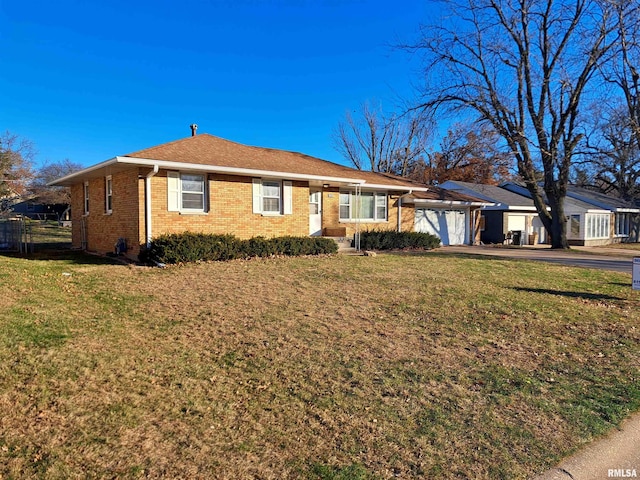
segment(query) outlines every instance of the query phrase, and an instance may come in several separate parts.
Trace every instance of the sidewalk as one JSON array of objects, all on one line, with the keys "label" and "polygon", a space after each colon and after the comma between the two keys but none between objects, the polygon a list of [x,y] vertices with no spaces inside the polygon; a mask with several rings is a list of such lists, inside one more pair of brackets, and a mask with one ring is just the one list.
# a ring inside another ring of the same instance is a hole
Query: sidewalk
[{"label": "sidewalk", "polygon": [[619,429],[602,439],[594,442],[570,457],[564,460],[556,467],[531,480],[599,480],[614,478],[640,478],[640,414],[635,414],[624,422]]}]

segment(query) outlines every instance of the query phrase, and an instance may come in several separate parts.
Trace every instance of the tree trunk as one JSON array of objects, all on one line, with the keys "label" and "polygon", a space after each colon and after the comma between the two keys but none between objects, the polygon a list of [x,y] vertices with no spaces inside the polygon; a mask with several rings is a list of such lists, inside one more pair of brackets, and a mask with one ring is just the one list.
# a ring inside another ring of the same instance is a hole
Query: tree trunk
[{"label": "tree trunk", "polygon": [[548,227],[548,232],[551,239],[551,249],[569,249],[570,247],[566,235],[566,230],[567,224],[564,211],[564,198],[558,199],[553,199],[549,198],[548,202],[551,209],[551,224],[549,229]]}]

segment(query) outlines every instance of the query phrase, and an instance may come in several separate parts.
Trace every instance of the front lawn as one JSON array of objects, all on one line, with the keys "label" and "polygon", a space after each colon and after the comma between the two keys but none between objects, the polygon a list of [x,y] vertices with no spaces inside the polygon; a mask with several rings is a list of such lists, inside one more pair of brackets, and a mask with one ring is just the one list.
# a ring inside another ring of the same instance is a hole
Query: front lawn
[{"label": "front lawn", "polygon": [[627,250],[632,252],[635,251],[640,251],[640,243],[615,243],[613,244],[603,245],[602,248],[609,249]]},{"label": "front lawn", "polygon": [[309,479],[384,478],[527,478],[552,466],[564,456],[612,428],[640,406],[640,298],[631,288],[631,275],[530,262],[429,252],[424,254],[380,254],[376,257],[285,258],[191,265],[167,270],[106,264],[79,255],[43,260],[0,258],[0,478],[305,478]]}]

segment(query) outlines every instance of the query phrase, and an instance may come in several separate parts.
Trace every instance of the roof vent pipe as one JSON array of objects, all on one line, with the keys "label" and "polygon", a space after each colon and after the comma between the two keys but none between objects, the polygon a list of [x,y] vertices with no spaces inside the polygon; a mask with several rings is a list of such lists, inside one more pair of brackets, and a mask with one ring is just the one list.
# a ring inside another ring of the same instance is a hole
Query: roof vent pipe
[{"label": "roof vent pipe", "polygon": [[196,136],[196,132],[198,127],[198,125],[194,123],[195,124],[191,124],[190,126],[192,134],[192,136]]}]

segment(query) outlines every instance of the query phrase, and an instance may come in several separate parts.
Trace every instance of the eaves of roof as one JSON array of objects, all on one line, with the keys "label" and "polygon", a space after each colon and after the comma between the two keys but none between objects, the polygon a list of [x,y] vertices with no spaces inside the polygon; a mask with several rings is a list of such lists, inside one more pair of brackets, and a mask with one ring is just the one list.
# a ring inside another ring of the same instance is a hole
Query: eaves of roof
[{"label": "eaves of roof", "polygon": [[[153,167],[157,165],[161,169],[203,172],[204,173],[218,173],[243,176],[255,176],[307,181],[312,181],[328,183],[334,183],[340,185],[358,185],[365,188],[407,191],[423,191],[428,188],[406,182],[370,183],[365,179],[356,177],[358,171],[353,170],[354,177],[344,177],[325,175],[318,175],[279,171],[273,171],[256,169],[220,166],[160,160],[119,156],[66,176],[49,183],[50,186],[69,186],[89,179],[101,177],[106,170],[111,174],[132,167]],[[384,181],[384,177],[375,180]]]}]

